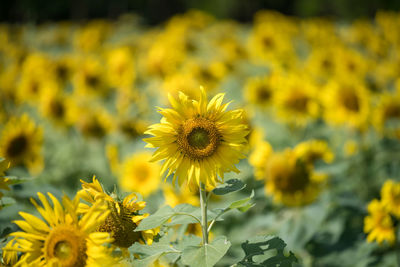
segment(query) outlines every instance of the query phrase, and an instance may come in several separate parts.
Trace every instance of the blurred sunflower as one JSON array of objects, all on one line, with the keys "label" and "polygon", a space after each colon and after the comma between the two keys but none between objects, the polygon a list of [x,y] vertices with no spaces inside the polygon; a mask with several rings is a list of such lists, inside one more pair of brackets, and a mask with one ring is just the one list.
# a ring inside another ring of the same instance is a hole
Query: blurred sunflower
[{"label": "blurred sunflower", "polygon": [[179,92],[183,92],[186,95],[191,99],[198,100],[200,99],[200,95],[201,93],[199,89],[199,84],[196,80],[191,73],[182,73],[178,72],[167,76],[164,81],[163,86],[164,90],[167,94],[171,94],[174,98],[178,98]]},{"label": "blurred sunflower", "polygon": [[165,160],[160,173],[167,173],[166,177],[174,172],[173,181],[177,178],[180,185],[187,179],[189,186],[204,184],[206,188],[215,187],[217,182],[222,182],[225,172],[231,171],[240,172],[235,166],[241,158],[244,158],[243,151],[247,144],[246,137],[249,132],[248,126],[243,123],[243,110],[225,111],[230,103],[222,104],[224,94],[217,94],[208,104],[205,90],[201,88],[201,96],[199,101],[191,100],[181,92],[177,101],[170,95],[169,99],[173,109],[167,109],[160,108],[159,112],[164,116],[159,124],[151,125],[149,130],[144,133],[155,136],[143,140],[148,143],[145,147],[158,148],[152,157],[152,161]]},{"label": "blurred sunflower", "polygon": [[249,78],[246,82],[244,94],[246,99],[249,103],[254,104],[262,108],[267,108],[273,103],[273,99],[276,86],[276,82],[275,75],[271,74],[270,76],[260,77],[253,77]]},{"label": "blurred sunflower", "polygon": [[112,50],[108,52],[107,60],[108,78],[111,86],[122,89],[126,90],[130,90],[133,85],[135,78],[135,72],[134,61],[133,63],[134,58],[130,48],[128,47],[120,47]]},{"label": "blurred sunflower", "polygon": [[[142,201],[137,201],[137,197],[135,193],[130,194],[121,200],[114,194],[110,195],[104,192],[102,186],[94,176],[92,183],[88,183],[81,180],[82,188],[77,195],[92,205],[95,205],[96,201],[100,199],[105,202],[108,211],[105,220],[98,225],[97,230],[101,232],[109,232],[113,238],[112,244],[123,249],[130,247],[134,242],[144,242],[150,245],[153,241],[154,236],[157,234],[158,229],[152,229],[139,232],[134,232],[135,228],[139,225],[141,220],[148,216],[148,214],[139,214],[139,211],[145,207],[146,202]],[[80,202],[79,208],[79,212],[85,214],[91,209],[89,205]]]},{"label": "blurred sunflower", "polygon": [[119,183],[122,189],[128,192],[137,192],[146,197],[157,190],[159,186],[161,178],[160,177],[160,165],[157,163],[149,162],[152,156],[150,152],[139,152],[134,154],[130,157],[125,160],[121,165],[121,173],[119,177]]},{"label": "blurred sunflower", "polygon": [[307,158],[298,157],[293,149],[286,149],[286,150],[268,155],[264,160],[263,165],[258,171],[259,175],[264,171],[265,187],[266,193],[272,195],[275,202],[284,204],[290,206],[302,206],[313,202],[318,196],[327,177],[325,174],[315,172],[312,165],[306,162]]},{"label": "blurred sunflower", "polygon": [[392,180],[386,180],[381,189],[381,202],[383,206],[389,212],[398,218],[400,218],[400,183],[397,183]]},{"label": "blurred sunflower", "polygon": [[259,180],[263,180],[265,178],[266,166],[267,166],[266,162],[273,152],[273,149],[269,142],[263,141],[259,141],[256,146],[254,150],[249,157],[249,163],[254,167],[255,171],[255,178]]},{"label": "blurred sunflower", "polygon": [[373,199],[368,205],[368,215],[364,219],[364,232],[368,234],[367,239],[368,242],[372,242],[376,240],[380,245],[383,241],[387,241],[389,244],[393,244],[395,241],[395,231],[392,219],[391,217],[384,207],[383,204],[376,199]]},{"label": "blurred sunflower", "polygon": [[334,158],[334,154],[333,153],[328,146],[328,145],[325,141],[319,140],[310,140],[308,141],[302,142],[296,145],[294,149],[294,153],[295,153],[297,157],[303,159],[306,163],[313,164],[318,160],[322,160],[326,162],[326,163],[330,163],[332,162]]},{"label": "blurred sunflower", "polygon": [[[9,178],[5,177],[5,172],[9,167],[10,163],[7,160],[0,158],[0,189],[5,190],[10,190],[9,183],[10,185],[10,181]],[[0,192],[0,201],[3,196],[3,192]],[[1,211],[2,206],[1,204],[0,209]]]},{"label": "blurred sunflower", "polygon": [[89,57],[82,59],[79,63],[79,67],[76,72],[74,76],[73,81],[74,89],[77,94],[81,96],[96,96],[103,97],[107,96],[110,91],[107,81],[106,77],[106,72],[105,68],[101,62],[99,58],[93,57]]},{"label": "blurred sunflower", "polygon": [[71,123],[68,115],[71,104],[71,97],[66,95],[57,85],[53,84],[49,84],[49,87],[45,86],[41,95],[39,108],[41,113],[43,117],[50,119],[55,125],[60,126],[67,126]]},{"label": "blurred sunflower", "polygon": [[388,93],[384,93],[379,96],[379,100],[377,105],[374,109],[373,116],[373,123],[378,132],[384,134],[392,135],[396,136],[400,138],[400,93],[395,95]]},{"label": "blurred sunflower", "polygon": [[309,77],[305,77],[301,75],[291,74],[287,76],[280,76],[279,84],[280,85],[275,94],[274,102],[276,105],[278,116],[283,120],[289,123],[300,125],[304,125],[309,121],[318,117],[319,115],[318,90]]},{"label": "blurred sunflower", "polygon": [[8,253],[14,251],[23,252],[16,265],[21,266],[66,266],[70,267],[81,266],[96,266],[113,265],[119,260],[112,257],[111,254],[112,250],[105,246],[114,240],[106,233],[96,232],[96,228],[103,222],[109,213],[103,203],[97,202],[89,209],[86,214],[81,217],[77,213],[79,201],[79,198],[70,199],[65,195],[62,200],[63,206],[60,203],[52,194],[48,194],[53,203],[53,208],[45,196],[38,192],[38,196],[44,207],[38,205],[35,200],[31,199],[31,201],[43,218],[44,221],[28,213],[23,212],[19,212],[20,216],[25,220],[17,220],[13,222],[18,225],[22,231],[11,233],[10,236],[15,237],[10,242],[16,241],[16,245],[11,245],[2,249]]},{"label": "blurred sunflower", "polygon": [[174,207],[180,204],[187,203],[195,206],[199,206],[199,201],[198,192],[194,192],[190,191],[188,187],[182,187],[178,188],[166,182],[163,186],[163,191],[165,202],[168,206]]},{"label": "blurred sunflower", "polygon": [[34,122],[29,118],[27,114],[25,114],[20,117],[12,117],[2,129],[0,141],[0,155],[10,161],[12,166],[20,165],[24,165],[28,167],[28,169],[34,173],[40,172],[43,167],[43,158],[40,151],[41,149],[43,136],[41,128],[36,126]]},{"label": "blurred sunflower", "polygon": [[370,97],[368,91],[362,83],[352,80],[347,80],[345,81],[332,81],[327,85],[323,100],[324,108],[324,116],[327,123],[335,125],[348,125],[356,128],[362,130],[366,128],[370,112]]},{"label": "blurred sunflower", "polygon": [[[75,101],[75,103],[71,103],[71,105],[68,111],[68,118],[77,128],[84,136],[89,137],[100,139],[104,137],[114,129],[114,125],[111,116],[106,109],[100,106],[88,105],[87,101],[79,102],[81,101]],[[78,99],[74,98],[74,100],[80,100]]]}]

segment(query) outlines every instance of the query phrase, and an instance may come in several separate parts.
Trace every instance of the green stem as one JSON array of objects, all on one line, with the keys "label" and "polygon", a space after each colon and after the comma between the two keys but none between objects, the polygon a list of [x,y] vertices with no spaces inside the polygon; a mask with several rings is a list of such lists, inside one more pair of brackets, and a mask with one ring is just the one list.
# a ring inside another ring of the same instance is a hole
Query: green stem
[{"label": "green stem", "polygon": [[207,216],[207,194],[203,187],[201,183],[199,189],[200,193],[200,201],[202,217],[202,224],[201,222],[202,229],[203,241],[203,245],[209,244],[208,243],[208,234]]},{"label": "green stem", "polygon": [[397,263],[397,266],[400,267],[400,242],[399,244],[400,240],[399,235],[400,226],[398,226],[395,233],[395,251]]}]

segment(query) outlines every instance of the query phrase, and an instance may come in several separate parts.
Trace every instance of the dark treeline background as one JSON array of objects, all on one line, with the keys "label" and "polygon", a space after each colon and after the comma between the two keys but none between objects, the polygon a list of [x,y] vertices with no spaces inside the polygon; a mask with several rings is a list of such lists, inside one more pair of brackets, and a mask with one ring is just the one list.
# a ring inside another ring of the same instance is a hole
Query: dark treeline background
[{"label": "dark treeline background", "polygon": [[135,13],[141,16],[148,25],[156,24],[164,21],[175,14],[184,12],[192,8],[203,10],[212,14],[218,18],[229,18],[244,22],[250,22],[256,10],[265,9],[273,9],[285,14],[303,17],[316,16],[328,16],[348,20],[361,17],[373,17],[378,10],[400,10],[400,0],[394,0],[282,0],[160,0],[0,0],[0,22],[41,22],[67,20],[82,20],[96,18],[104,18],[113,19],[124,13]]}]

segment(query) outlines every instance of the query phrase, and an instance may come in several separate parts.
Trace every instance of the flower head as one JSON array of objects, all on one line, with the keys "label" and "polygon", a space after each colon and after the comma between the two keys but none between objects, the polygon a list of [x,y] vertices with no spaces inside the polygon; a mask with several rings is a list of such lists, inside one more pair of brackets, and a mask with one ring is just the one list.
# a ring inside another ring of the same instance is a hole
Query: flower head
[{"label": "flower head", "polygon": [[364,218],[364,232],[368,234],[367,241],[372,243],[375,239],[379,243],[386,241],[392,244],[395,242],[395,233],[392,219],[388,212],[384,208],[383,204],[376,199],[373,199],[368,205],[368,211],[369,215]]},{"label": "flower head", "polygon": [[[122,248],[128,248],[135,242],[139,241],[143,242],[144,241],[148,244],[152,243],[154,237],[157,233],[156,229],[152,229],[140,232],[134,232],[135,229],[139,224],[141,220],[148,216],[148,214],[139,214],[139,211],[145,207],[146,203],[143,201],[138,201],[137,197],[135,193],[126,196],[123,200],[119,200],[116,196],[105,193],[101,185],[97,179],[94,176],[92,183],[88,183],[81,180],[83,190],[78,191],[78,195],[87,202],[93,205],[100,199],[106,204],[109,213],[104,222],[99,225],[97,231],[111,233],[113,239],[113,244]],[[82,203],[80,205],[79,211],[85,214],[90,208],[90,206]]]},{"label": "flower head", "polygon": [[12,166],[21,164],[25,165],[34,172],[37,172],[43,168],[43,159],[40,153],[42,142],[42,129],[36,126],[34,122],[25,113],[23,116],[11,118],[2,130],[0,140],[0,156],[4,157],[10,161]]},{"label": "flower head", "polygon": [[[53,203],[52,207],[45,195],[38,193],[42,206],[38,205],[36,200],[30,199],[44,220],[25,212],[18,213],[24,220],[13,221],[23,230],[9,234],[13,237],[10,244],[2,249],[9,252],[17,251],[22,253],[16,265],[43,266],[105,266],[102,264],[109,264],[111,265],[119,261],[110,255],[112,250],[104,245],[113,241],[109,234],[96,231],[96,229],[105,219],[109,214],[102,202],[97,202],[89,209],[85,215],[81,216],[78,213],[79,198],[70,199],[65,195],[62,200],[62,205],[52,194],[47,193]],[[14,256],[13,254],[9,254],[10,261]]]},{"label": "flower head", "polygon": [[158,148],[152,157],[152,161],[165,160],[160,173],[166,172],[168,176],[174,173],[173,180],[177,178],[180,185],[187,179],[189,185],[198,185],[202,183],[207,187],[213,187],[222,180],[224,173],[229,171],[240,172],[235,166],[243,156],[243,152],[247,142],[245,138],[248,133],[248,126],[242,122],[243,110],[226,110],[229,104],[222,104],[224,94],[217,94],[208,104],[205,90],[201,89],[200,101],[191,100],[181,92],[178,100],[169,95],[169,99],[173,108],[160,108],[159,112],[164,116],[158,124],[151,125],[145,133],[155,136],[143,139],[148,143],[145,147]]}]

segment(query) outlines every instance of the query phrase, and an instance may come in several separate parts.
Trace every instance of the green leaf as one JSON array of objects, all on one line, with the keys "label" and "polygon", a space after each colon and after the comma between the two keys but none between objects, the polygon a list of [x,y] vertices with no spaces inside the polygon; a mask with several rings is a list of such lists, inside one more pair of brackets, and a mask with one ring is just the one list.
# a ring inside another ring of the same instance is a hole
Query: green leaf
[{"label": "green leaf", "polygon": [[238,179],[231,179],[227,181],[222,186],[215,188],[212,192],[217,195],[223,195],[241,190],[247,186],[240,180]]},{"label": "green leaf", "polygon": [[[142,220],[138,227],[134,231],[141,231],[155,228],[165,224],[169,226],[181,224],[185,224],[198,223],[201,221],[201,212],[200,208],[189,204],[180,204],[173,209],[169,206],[162,207],[155,213]],[[212,211],[208,211],[208,221],[212,220],[218,215]]]},{"label": "green leaf", "polygon": [[220,237],[213,241],[209,244],[198,246],[189,246],[185,248],[182,254],[182,260],[183,264],[193,267],[211,267],[215,265],[226,253],[231,245],[231,243],[224,237]]},{"label": "green leaf", "polygon": [[13,185],[22,183],[34,180],[31,178],[23,178],[12,176],[4,176],[9,180],[8,183],[9,185]]},{"label": "green leaf", "polygon": [[177,254],[179,258],[181,252],[170,245],[169,242],[163,242],[159,243],[154,243],[151,245],[143,245],[139,243],[133,244],[128,250],[133,254],[139,255],[142,258],[133,260],[133,266],[144,267],[148,267],[153,266],[153,263],[161,257],[168,254]]},{"label": "green leaf", "polygon": [[16,200],[14,198],[8,197],[3,197],[0,199],[0,203],[2,207],[5,207],[10,206],[16,204]]},{"label": "green leaf", "polygon": [[239,266],[253,267],[264,266],[272,266],[291,267],[293,263],[297,262],[297,259],[291,251],[287,257],[284,253],[284,249],[286,245],[284,241],[278,237],[268,236],[262,236],[247,241],[241,245],[241,246],[245,253],[245,257],[239,262]]},{"label": "green leaf", "polygon": [[252,192],[250,196],[246,198],[232,202],[229,206],[228,208],[231,209],[237,209],[239,210],[244,209],[245,211],[249,208],[250,208],[249,204],[250,200],[254,197],[254,190],[252,190]]},{"label": "green leaf", "polygon": [[174,211],[170,206],[167,206],[163,207],[158,210],[154,214],[149,216],[141,221],[139,225],[135,230],[136,231],[140,231],[157,228],[166,222],[173,216],[174,212]]}]

